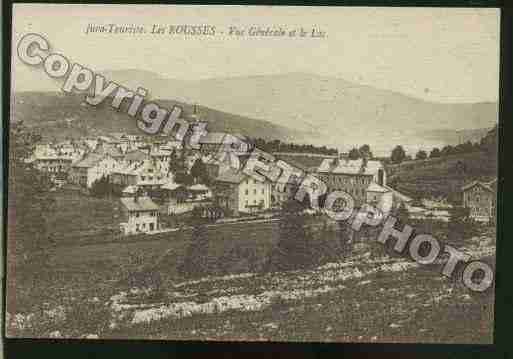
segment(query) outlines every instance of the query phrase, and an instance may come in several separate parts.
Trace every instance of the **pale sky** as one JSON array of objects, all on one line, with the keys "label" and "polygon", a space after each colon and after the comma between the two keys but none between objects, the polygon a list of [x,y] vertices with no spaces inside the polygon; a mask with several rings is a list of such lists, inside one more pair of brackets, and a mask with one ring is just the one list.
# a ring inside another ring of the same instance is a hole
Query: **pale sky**
[{"label": "pale sky", "polygon": [[[31,32],[39,33],[48,39],[52,51],[61,53],[71,60],[97,71],[105,70],[136,69],[151,71],[166,77],[187,80],[295,72],[304,72],[339,78],[358,83],[399,92],[434,102],[464,102],[497,101],[499,82],[499,43],[500,13],[498,9],[319,7],[194,6],[149,5],[77,5],[15,4],[13,11],[13,56],[18,40],[25,34]],[[231,37],[227,35],[229,26],[248,27],[252,25],[278,27],[286,29],[316,27],[326,31],[327,37],[323,39],[307,38]],[[14,87],[16,91],[39,90],[59,90],[59,84],[49,78],[40,67],[32,68],[13,57]],[[213,25],[223,33],[213,37],[154,35],[149,34],[153,24]],[[107,24],[111,23],[144,25],[148,33],[142,35],[85,33],[88,24]]]}]

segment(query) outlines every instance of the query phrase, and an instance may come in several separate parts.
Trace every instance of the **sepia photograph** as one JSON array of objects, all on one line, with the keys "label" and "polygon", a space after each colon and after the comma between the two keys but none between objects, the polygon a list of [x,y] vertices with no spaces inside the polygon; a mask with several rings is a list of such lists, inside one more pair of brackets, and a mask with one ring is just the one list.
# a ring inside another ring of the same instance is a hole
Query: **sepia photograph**
[{"label": "sepia photograph", "polygon": [[196,341],[487,344],[494,343],[494,321],[498,164],[500,10],[495,8],[345,7],[189,5],[25,4],[13,4],[10,70],[10,111],[3,130],[8,133],[6,233],[5,334],[7,338],[126,339]]}]

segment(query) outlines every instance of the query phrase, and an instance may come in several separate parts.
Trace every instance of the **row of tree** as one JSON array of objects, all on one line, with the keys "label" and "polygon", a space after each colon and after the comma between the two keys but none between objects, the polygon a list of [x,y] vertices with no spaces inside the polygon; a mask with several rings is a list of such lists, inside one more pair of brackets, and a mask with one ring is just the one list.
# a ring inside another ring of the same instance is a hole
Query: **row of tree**
[{"label": "row of tree", "polygon": [[[444,146],[442,149],[437,148],[433,148],[428,155],[427,151],[423,150],[418,151],[415,156],[415,160],[424,160],[428,158],[436,158],[459,154],[463,154],[475,152],[484,152],[495,155],[497,150],[497,136],[498,130],[497,125],[488,132],[479,142],[474,142],[468,141],[455,146],[449,145]],[[390,157],[390,161],[395,164],[400,163],[406,160],[412,160],[411,156],[408,156],[402,146],[398,144],[392,151]]]},{"label": "row of tree", "polygon": [[[275,271],[292,270],[302,268],[309,268],[326,261],[326,257],[333,261],[341,251],[335,251],[322,239],[314,239],[313,231],[306,226],[308,216],[304,214],[305,204],[292,200],[284,204],[281,213],[281,219],[279,225],[279,239],[268,251],[268,255],[260,261],[258,268],[251,268],[252,270]],[[190,223],[193,227],[190,243],[177,270],[184,276],[192,278],[203,277],[209,275],[225,266],[225,262],[236,267],[238,262],[246,260],[252,262],[258,261],[257,256],[242,249],[236,249],[227,254],[222,261],[215,261],[210,252],[210,244],[207,227],[210,220],[201,215],[199,210],[192,213]],[[234,268],[225,268],[229,271]],[[249,268],[240,268],[245,271]]]},{"label": "row of tree", "polygon": [[34,298],[42,293],[42,287],[47,274],[48,251],[54,244],[45,215],[53,210],[54,201],[49,191],[52,185],[49,177],[24,161],[33,152],[34,144],[41,140],[41,136],[29,129],[20,121],[9,124],[8,199],[7,217],[8,221],[7,250],[6,258],[8,271],[11,275],[7,276],[7,290],[10,294],[7,298],[9,308],[15,308],[16,302],[16,293],[20,293],[21,287],[28,291],[26,296]]},{"label": "row of tree", "polygon": [[355,160],[360,158],[364,158],[369,159],[373,158],[373,154],[372,153],[369,145],[368,144],[364,144],[358,148],[355,147],[350,150],[348,154],[348,158],[352,160]]},{"label": "row of tree", "polygon": [[187,154],[186,150],[182,150],[180,155],[177,155],[175,151],[173,151],[170,157],[169,164],[169,169],[174,175],[174,181],[179,184],[186,185],[186,186],[191,185],[195,183],[199,183],[209,185],[212,179],[208,175],[207,167],[201,158],[197,158],[189,171],[187,170],[186,161]]},{"label": "row of tree", "polygon": [[[327,262],[337,260],[351,253],[352,243],[356,241],[376,238],[382,227],[363,226],[360,231],[356,232],[350,227],[350,221],[340,221],[338,230],[335,237],[328,235],[325,229],[314,229],[307,224],[313,219],[303,211],[308,207],[308,201],[301,203],[293,199],[283,204],[280,215],[278,238],[268,251],[265,257],[256,268],[251,269],[266,272],[282,271],[312,268]],[[211,274],[217,270],[220,264],[213,260],[208,237],[207,225],[210,221],[197,211],[191,217],[191,224],[194,228],[192,234],[191,241],[179,269],[180,273],[186,277],[203,277]],[[469,210],[461,207],[454,207],[450,213],[450,219],[446,226],[439,227],[444,231],[451,242],[459,242],[478,233],[478,228],[469,216]],[[409,210],[402,204],[394,209],[393,215],[398,220],[396,227],[401,228],[407,225],[412,225]],[[237,261],[249,260],[253,262],[259,261],[255,256],[240,250],[227,254],[233,266],[237,267]],[[423,220],[419,225],[426,224]],[[250,270],[244,267],[240,270]],[[383,248],[384,253],[388,250]]]},{"label": "row of tree", "polygon": [[329,148],[326,146],[316,146],[309,144],[300,144],[283,142],[279,140],[268,141],[262,138],[251,139],[251,141],[255,146],[255,147],[266,152],[272,153],[273,152],[281,152],[304,153],[309,153],[327,155],[336,155],[338,152],[338,150],[334,148]]}]

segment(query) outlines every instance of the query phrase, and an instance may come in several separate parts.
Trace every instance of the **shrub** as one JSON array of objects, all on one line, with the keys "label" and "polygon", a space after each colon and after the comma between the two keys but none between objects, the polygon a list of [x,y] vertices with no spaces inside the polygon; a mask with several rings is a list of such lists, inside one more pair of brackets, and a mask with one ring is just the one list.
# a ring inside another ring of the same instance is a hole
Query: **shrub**
[{"label": "shrub", "polygon": [[71,305],[66,308],[66,318],[63,324],[58,329],[62,332],[64,337],[79,337],[88,334],[95,334],[100,337],[105,335],[109,327],[110,322],[112,318],[111,308],[104,302],[99,300],[95,301],[89,297],[84,295],[74,301]]}]

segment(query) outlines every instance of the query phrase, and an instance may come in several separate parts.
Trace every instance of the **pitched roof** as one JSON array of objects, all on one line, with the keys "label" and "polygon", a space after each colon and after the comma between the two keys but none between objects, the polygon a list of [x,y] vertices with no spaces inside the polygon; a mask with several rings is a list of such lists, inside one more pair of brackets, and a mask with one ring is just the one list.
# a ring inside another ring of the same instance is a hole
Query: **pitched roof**
[{"label": "pitched roof", "polygon": [[244,180],[244,179],[248,176],[241,172],[243,171],[238,171],[238,172],[230,168],[229,168],[224,171],[220,173],[216,179],[216,181],[223,182],[238,184]]},{"label": "pitched roof", "polygon": [[496,178],[492,180],[491,181],[486,183],[486,185],[490,187],[492,190],[497,191],[497,178]]},{"label": "pitched roof", "polygon": [[88,168],[93,167],[105,157],[104,155],[95,153],[91,153],[86,156],[86,157],[74,164],[73,163],[73,167],[75,167]]},{"label": "pitched roof", "polygon": [[114,173],[128,175],[136,176],[135,167],[137,166],[133,165],[129,165],[125,166],[121,165],[119,165],[111,172]]},{"label": "pitched roof", "polygon": [[101,145],[96,148],[94,152],[95,153],[107,155],[114,157],[119,157],[123,156],[123,154],[120,149],[112,145]]},{"label": "pitched roof", "polygon": [[183,187],[183,185],[178,184],[172,181],[171,181],[167,183],[161,186],[163,187],[160,188],[172,191],[177,189],[181,187]]},{"label": "pitched roof", "polygon": [[140,197],[136,199],[135,197],[126,197],[120,199],[122,204],[129,210],[127,211],[150,211],[157,210],[160,208],[148,197]]},{"label": "pitched roof", "polygon": [[196,185],[189,186],[188,189],[192,191],[208,191],[209,189],[208,187],[203,184],[194,184]]},{"label": "pitched roof", "polygon": [[352,174],[375,175],[379,169],[383,169],[383,165],[380,161],[372,160],[368,160],[366,164],[365,164],[363,159],[352,160],[346,159],[338,159],[328,158],[323,160],[318,169],[318,172],[330,173],[339,174]]},{"label": "pitched roof", "polygon": [[222,132],[208,132],[208,133],[201,137],[199,141],[200,144],[222,144],[224,139],[227,134]]},{"label": "pitched roof", "polygon": [[137,186],[131,185],[127,186],[127,187],[123,189],[122,193],[136,194],[134,193],[136,193],[138,189]]},{"label": "pitched roof", "polygon": [[367,191],[371,192],[375,192],[382,193],[390,192],[390,190],[386,188],[381,186],[378,184],[374,182],[370,182],[372,183],[368,186]]},{"label": "pitched roof", "polygon": [[165,149],[161,147],[161,148],[157,150],[153,150],[150,152],[150,156],[157,157],[159,157],[170,156],[172,151],[167,149]]},{"label": "pitched roof", "polygon": [[125,154],[124,159],[128,161],[143,161],[146,159],[150,159],[150,156],[146,153],[140,150],[136,149],[137,150],[130,151]]},{"label": "pitched roof", "polygon": [[474,181],[462,187],[462,191],[465,191],[476,186],[480,186],[485,189],[492,192],[495,192],[497,187],[496,186],[497,180],[495,179],[489,182]]},{"label": "pitched roof", "polygon": [[383,186],[383,187],[389,190],[393,193],[394,198],[396,198],[403,202],[411,202],[412,200],[413,199],[400,192],[386,185]]},{"label": "pitched roof", "polygon": [[111,143],[115,141],[115,139],[109,136],[107,136],[101,135],[103,136],[98,136],[98,140],[99,140],[103,141],[107,143]]}]

